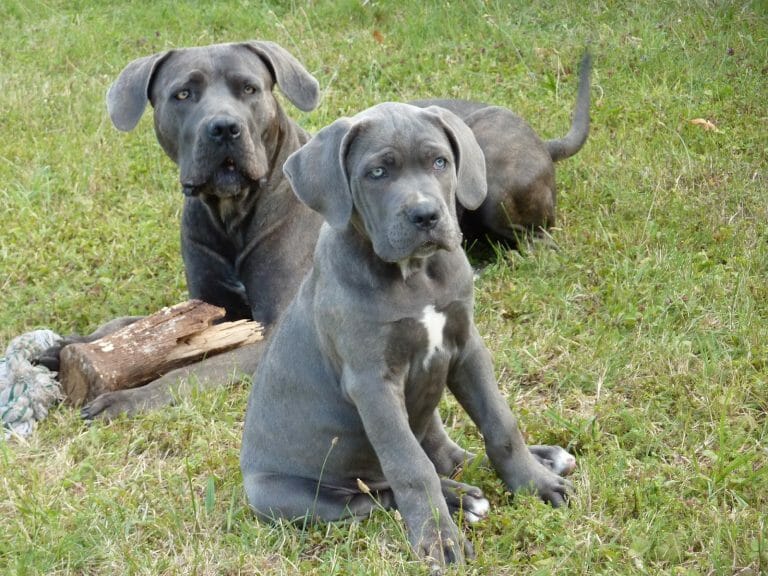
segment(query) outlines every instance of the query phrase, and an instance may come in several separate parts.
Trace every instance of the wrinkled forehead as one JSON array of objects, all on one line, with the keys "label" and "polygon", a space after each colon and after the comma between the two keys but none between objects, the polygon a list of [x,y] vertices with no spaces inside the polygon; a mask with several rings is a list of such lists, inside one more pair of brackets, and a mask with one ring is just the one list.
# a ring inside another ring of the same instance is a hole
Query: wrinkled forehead
[{"label": "wrinkled forehead", "polygon": [[418,107],[403,103],[386,102],[374,106],[363,111],[356,115],[353,120],[376,127],[376,131],[391,138],[399,134],[406,136],[412,139],[420,134],[427,132],[440,136],[442,132],[439,121],[435,115]]},{"label": "wrinkled forehead", "polygon": [[447,135],[438,117],[419,108],[405,104],[385,103],[373,107],[357,115],[352,119],[356,122],[357,132],[349,147],[347,158],[353,162],[385,152],[416,158],[426,153],[451,153],[451,146]]},{"label": "wrinkled forehead", "polygon": [[241,45],[231,44],[221,44],[212,46],[187,48],[173,52],[167,60],[161,66],[158,72],[158,77],[168,79],[183,80],[188,77],[201,75],[210,78],[219,76],[242,75],[257,75],[265,78],[272,79],[272,73],[269,68],[256,53]]}]

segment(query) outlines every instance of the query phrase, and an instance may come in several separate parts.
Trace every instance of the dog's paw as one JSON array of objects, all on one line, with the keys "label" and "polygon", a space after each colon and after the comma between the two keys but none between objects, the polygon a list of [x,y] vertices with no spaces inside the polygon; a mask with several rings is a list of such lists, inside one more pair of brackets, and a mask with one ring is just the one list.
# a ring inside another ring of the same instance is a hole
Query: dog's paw
[{"label": "dog's paw", "polygon": [[60,356],[63,348],[71,344],[80,343],[89,341],[87,337],[76,335],[70,335],[60,339],[55,345],[49,347],[32,359],[34,364],[44,366],[50,370],[56,372],[60,371]]},{"label": "dog's paw", "polygon": [[168,381],[162,378],[142,386],[134,388],[103,393],[81,409],[81,415],[83,419],[91,421],[97,419],[109,421],[123,414],[130,416],[164,407],[174,403],[174,396],[168,385]]},{"label": "dog's paw", "polygon": [[413,546],[416,554],[428,563],[433,574],[440,573],[443,567],[450,564],[463,564],[465,560],[474,558],[474,551],[470,542],[464,538],[458,528],[450,519],[439,522],[440,528],[427,529],[417,540]]},{"label": "dog's paw", "polygon": [[466,496],[463,501],[464,519],[469,523],[476,523],[486,518],[490,510],[490,503],[485,497],[476,498],[472,496]]},{"label": "dog's paw", "polygon": [[59,344],[50,347],[40,353],[37,357],[33,358],[34,363],[45,367],[52,372],[59,372],[60,368],[60,354],[64,344]]},{"label": "dog's paw", "polygon": [[443,494],[451,514],[461,513],[465,521],[469,523],[476,523],[486,518],[490,510],[490,503],[484,496],[483,492],[477,487],[448,479],[442,478],[441,485]]},{"label": "dog's paw", "polygon": [[109,421],[114,419],[123,414],[131,417],[142,410],[141,404],[131,390],[118,390],[120,391],[107,392],[103,393],[87,404],[81,410],[81,417],[87,421],[93,421],[97,419],[104,421]]},{"label": "dog's paw", "polygon": [[573,473],[576,467],[576,461],[575,457],[559,446],[551,445],[534,445],[529,447],[529,452],[543,465],[559,475],[565,477]]},{"label": "dog's paw", "polygon": [[557,474],[541,463],[529,453],[517,456],[513,461],[507,462],[503,469],[503,479],[509,490],[513,493],[529,491],[538,495],[541,499],[555,507],[567,505],[569,496],[573,490],[573,486],[570,481]]},{"label": "dog's paw", "polygon": [[570,496],[573,491],[573,486],[570,481],[542,466],[547,473],[538,477],[535,485],[535,491],[541,499],[555,507],[559,507],[568,505]]}]

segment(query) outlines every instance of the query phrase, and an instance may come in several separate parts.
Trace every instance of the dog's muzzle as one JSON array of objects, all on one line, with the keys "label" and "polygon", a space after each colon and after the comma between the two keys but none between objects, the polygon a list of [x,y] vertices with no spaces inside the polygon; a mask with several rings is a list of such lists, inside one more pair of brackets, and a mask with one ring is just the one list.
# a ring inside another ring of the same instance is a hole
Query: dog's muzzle
[{"label": "dog's muzzle", "polygon": [[425,200],[405,209],[407,219],[417,228],[422,231],[428,231],[433,229],[438,223],[441,217],[440,211],[440,207],[429,201]]}]

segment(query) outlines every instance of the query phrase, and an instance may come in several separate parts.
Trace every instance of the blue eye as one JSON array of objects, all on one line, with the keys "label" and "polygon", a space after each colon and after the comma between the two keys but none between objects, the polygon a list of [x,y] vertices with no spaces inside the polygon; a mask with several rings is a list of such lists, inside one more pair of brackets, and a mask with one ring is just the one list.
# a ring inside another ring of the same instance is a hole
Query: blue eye
[{"label": "blue eye", "polygon": [[385,168],[381,167],[374,167],[376,168],[372,168],[368,173],[368,176],[373,179],[378,179],[383,178],[386,174],[387,173]]},{"label": "blue eye", "polygon": [[181,101],[185,100],[189,98],[191,94],[190,90],[184,89],[179,91],[174,95],[175,99]]},{"label": "blue eye", "polygon": [[433,161],[433,168],[436,170],[440,171],[445,169],[446,168],[448,163],[446,159],[442,157],[439,157]]}]

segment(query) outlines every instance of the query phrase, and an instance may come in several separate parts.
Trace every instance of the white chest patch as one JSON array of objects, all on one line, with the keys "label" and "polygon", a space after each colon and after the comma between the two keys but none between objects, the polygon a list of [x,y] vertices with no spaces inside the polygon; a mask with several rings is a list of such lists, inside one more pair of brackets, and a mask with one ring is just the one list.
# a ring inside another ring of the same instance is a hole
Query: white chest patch
[{"label": "white chest patch", "polygon": [[443,332],[446,322],[446,316],[442,313],[436,311],[433,305],[429,305],[424,308],[420,321],[426,329],[428,338],[427,353],[424,359],[423,364],[424,369],[427,369],[435,352],[439,352],[443,347]]}]

